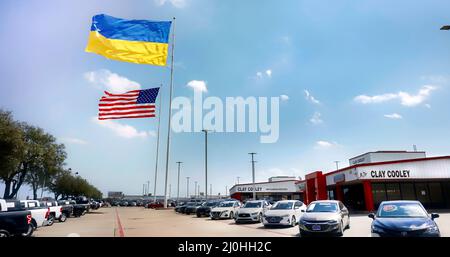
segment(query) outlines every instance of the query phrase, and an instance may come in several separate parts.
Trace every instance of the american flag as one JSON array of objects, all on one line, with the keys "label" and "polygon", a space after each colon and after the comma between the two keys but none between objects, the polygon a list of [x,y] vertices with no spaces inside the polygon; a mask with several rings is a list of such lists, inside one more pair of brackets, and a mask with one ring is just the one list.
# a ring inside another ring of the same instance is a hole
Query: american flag
[{"label": "american flag", "polygon": [[121,94],[113,94],[105,91],[105,96],[102,96],[99,103],[99,120],[115,119],[130,118],[144,118],[155,117],[155,101],[159,92],[159,88],[150,88],[152,89],[138,90],[134,90]]}]

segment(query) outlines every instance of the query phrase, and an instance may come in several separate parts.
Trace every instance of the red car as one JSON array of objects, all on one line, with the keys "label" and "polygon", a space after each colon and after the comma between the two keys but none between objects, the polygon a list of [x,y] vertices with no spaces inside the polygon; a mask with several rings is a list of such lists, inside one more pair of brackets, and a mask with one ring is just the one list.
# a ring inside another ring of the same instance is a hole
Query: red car
[{"label": "red car", "polygon": [[156,202],[148,204],[148,208],[154,208],[152,209],[157,208],[163,208],[164,206],[164,204],[160,202]]}]

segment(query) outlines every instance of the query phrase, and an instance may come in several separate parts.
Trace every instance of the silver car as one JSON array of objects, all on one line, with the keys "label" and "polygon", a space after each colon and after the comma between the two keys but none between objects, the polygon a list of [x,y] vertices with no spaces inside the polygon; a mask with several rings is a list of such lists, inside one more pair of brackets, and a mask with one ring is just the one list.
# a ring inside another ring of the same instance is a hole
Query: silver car
[{"label": "silver car", "polygon": [[339,236],[343,235],[345,229],[350,227],[350,221],[349,212],[342,202],[334,200],[323,200],[319,201],[315,201],[310,203],[307,208],[306,211],[302,217],[299,222],[299,228],[300,236],[305,236],[315,234],[334,234]]}]

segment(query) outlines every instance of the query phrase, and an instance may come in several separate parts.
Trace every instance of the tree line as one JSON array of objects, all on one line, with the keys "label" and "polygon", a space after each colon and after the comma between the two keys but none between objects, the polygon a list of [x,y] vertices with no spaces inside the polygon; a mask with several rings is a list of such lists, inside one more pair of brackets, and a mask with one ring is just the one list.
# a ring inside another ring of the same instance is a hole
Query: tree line
[{"label": "tree line", "polygon": [[5,185],[3,196],[4,199],[9,199],[16,198],[19,190],[25,184],[31,187],[33,194],[33,199],[38,199],[38,189],[43,189],[48,190],[54,193],[56,199],[60,198],[83,196],[94,198],[102,198],[102,193],[95,187],[86,180],[72,173],[70,169],[65,169],[65,161],[67,157],[64,144],[59,144],[55,137],[38,127],[22,122],[14,120],[13,116],[11,112],[0,109],[0,179]]}]

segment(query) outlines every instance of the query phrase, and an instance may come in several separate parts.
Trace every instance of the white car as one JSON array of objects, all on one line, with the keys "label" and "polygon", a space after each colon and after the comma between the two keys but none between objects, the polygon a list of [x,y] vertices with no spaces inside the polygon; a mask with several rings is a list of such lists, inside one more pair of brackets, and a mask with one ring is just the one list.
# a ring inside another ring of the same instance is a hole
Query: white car
[{"label": "white car", "polygon": [[303,202],[296,200],[282,200],[284,201],[279,201],[274,204],[271,208],[264,213],[263,218],[263,223],[265,227],[276,225],[284,225],[295,226],[298,222],[306,210],[306,206]]},{"label": "white car", "polygon": [[258,222],[262,222],[263,216],[264,213],[270,208],[270,204],[267,201],[263,200],[255,200],[253,201],[247,201],[236,213],[235,218],[235,222],[238,223],[249,221]]},{"label": "white car", "polygon": [[228,219],[235,218],[235,214],[241,206],[241,203],[238,201],[226,201],[222,202],[216,207],[211,210],[210,215],[211,219]]},{"label": "white car", "polygon": [[41,207],[47,207],[51,210],[50,211],[47,221],[47,225],[50,226],[56,221],[54,220],[58,220],[62,222],[65,222],[65,218],[62,217],[62,206],[59,206],[57,202],[55,201],[41,201],[40,204]]}]

